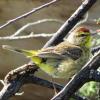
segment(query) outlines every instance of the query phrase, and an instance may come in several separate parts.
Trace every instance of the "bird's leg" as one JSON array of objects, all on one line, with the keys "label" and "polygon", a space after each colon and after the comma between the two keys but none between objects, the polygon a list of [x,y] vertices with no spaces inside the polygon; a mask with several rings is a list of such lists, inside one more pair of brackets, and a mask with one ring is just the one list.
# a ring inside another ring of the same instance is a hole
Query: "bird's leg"
[{"label": "bird's leg", "polygon": [[54,83],[54,79],[52,78],[51,77],[51,81],[53,85],[54,91],[54,95],[58,94],[57,93],[57,90]]}]

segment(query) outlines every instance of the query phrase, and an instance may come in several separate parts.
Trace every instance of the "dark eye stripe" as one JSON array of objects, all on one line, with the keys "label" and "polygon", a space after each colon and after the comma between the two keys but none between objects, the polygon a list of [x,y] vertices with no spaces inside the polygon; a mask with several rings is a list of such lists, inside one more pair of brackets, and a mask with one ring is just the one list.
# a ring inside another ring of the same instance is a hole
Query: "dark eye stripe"
[{"label": "dark eye stripe", "polygon": [[81,34],[80,36],[85,37],[83,36],[88,36],[88,34]]},{"label": "dark eye stripe", "polygon": [[89,34],[81,34],[76,36],[81,37],[89,36]]}]

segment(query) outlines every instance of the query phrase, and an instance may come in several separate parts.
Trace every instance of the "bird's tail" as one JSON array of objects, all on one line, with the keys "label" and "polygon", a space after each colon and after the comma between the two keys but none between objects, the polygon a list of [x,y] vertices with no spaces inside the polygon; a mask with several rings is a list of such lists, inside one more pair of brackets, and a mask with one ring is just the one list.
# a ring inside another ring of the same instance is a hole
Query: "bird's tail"
[{"label": "bird's tail", "polygon": [[5,49],[16,52],[23,54],[28,57],[36,56],[38,52],[35,50],[26,50],[17,48],[7,45],[3,45],[2,48]]}]

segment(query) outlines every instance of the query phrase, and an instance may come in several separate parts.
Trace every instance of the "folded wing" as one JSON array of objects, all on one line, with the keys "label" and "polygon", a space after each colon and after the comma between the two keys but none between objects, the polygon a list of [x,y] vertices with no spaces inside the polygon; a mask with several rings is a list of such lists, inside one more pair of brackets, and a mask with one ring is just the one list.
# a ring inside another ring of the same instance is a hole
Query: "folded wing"
[{"label": "folded wing", "polygon": [[39,57],[44,58],[48,58],[61,59],[65,59],[69,57],[72,59],[76,60],[79,59],[83,52],[81,48],[78,46],[76,46],[67,42],[63,42],[58,45],[53,47],[51,47],[44,49],[40,50],[40,52],[38,54]]}]

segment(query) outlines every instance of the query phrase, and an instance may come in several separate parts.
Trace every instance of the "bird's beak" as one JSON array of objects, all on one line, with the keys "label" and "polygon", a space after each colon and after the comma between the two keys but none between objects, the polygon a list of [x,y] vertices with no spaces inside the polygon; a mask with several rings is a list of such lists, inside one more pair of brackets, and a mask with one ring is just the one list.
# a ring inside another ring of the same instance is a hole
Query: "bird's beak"
[{"label": "bird's beak", "polygon": [[94,32],[92,33],[91,34],[91,40],[95,40],[95,42],[97,38],[100,38],[100,34],[98,32]]},{"label": "bird's beak", "polygon": [[98,36],[98,33],[96,32],[92,32],[91,35],[93,37]]}]

